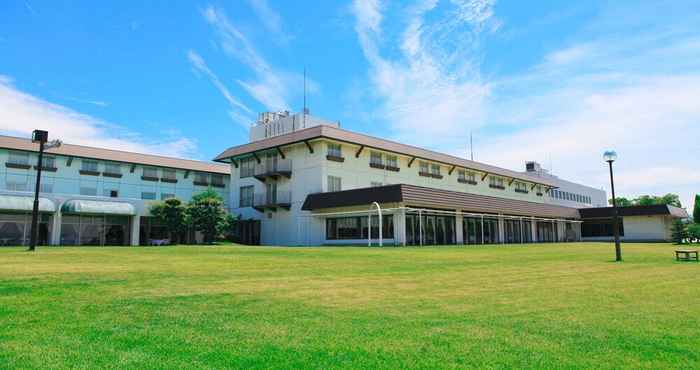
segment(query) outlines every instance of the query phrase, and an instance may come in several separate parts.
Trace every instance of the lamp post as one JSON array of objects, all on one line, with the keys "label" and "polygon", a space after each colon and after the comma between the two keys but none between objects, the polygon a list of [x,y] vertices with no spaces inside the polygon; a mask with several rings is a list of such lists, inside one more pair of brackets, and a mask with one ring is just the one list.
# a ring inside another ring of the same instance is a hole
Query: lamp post
[{"label": "lamp post", "polygon": [[613,163],[617,158],[617,153],[613,150],[609,150],[604,153],[604,159],[609,165],[613,208],[613,232],[614,236],[616,257],[615,262],[623,261],[622,260],[619,231],[619,217],[618,208],[616,202],[614,183],[613,170]]},{"label": "lamp post", "polygon": [[33,251],[35,250],[38,233],[38,225],[39,201],[40,185],[43,162],[43,156],[44,150],[61,146],[61,141],[57,140],[48,143],[48,132],[41,130],[34,130],[32,134],[32,142],[39,143],[39,154],[37,164],[37,173],[34,198],[32,216],[32,220],[30,232],[30,242],[28,251]]}]

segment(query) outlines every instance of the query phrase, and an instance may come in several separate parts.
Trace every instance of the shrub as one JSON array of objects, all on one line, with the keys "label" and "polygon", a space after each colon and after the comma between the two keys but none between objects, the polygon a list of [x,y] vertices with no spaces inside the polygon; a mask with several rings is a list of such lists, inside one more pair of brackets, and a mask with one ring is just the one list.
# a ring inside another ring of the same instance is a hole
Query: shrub
[{"label": "shrub", "polygon": [[673,224],[672,231],[672,241],[676,244],[683,244],[688,238],[688,229],[686,224],[680,219],[676,219]]}]

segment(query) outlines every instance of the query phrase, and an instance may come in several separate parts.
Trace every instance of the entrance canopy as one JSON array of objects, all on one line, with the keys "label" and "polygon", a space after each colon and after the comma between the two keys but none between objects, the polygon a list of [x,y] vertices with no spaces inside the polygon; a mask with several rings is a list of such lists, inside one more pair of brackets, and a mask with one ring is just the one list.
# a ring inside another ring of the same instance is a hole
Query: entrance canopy
[{"label": "entrance canopy", "polygon": [[132,216],[136,214],[134,207],[131,204],[122,202],[96,201],[88,200],[68,200],[62,207],[62,212],[66,213],[81,214],[91,214],[114,215],[123,215]]},{"label": "entrance canopy", "polygon": [[[33,198],[31,197],[18,196],[4,195],[0,195],[0,211],[32,212],[33,208]],[[48,212],[52,213],[56,211],[56,206],[51,200],[44,198],[39,198],[39,212]]]}]

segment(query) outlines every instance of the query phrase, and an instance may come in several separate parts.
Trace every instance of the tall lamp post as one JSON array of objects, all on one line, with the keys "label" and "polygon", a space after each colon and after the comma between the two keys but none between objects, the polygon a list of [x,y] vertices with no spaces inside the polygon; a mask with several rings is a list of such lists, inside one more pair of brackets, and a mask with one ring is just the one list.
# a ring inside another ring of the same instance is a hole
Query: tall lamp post
[{"label": "tall lamp post", "polygon": [[37,164],[37,173],[34,198],[32,216],[32,220],[30,232],[30,242],[28,250],[35,251],[38,234],[38,225],[39,201],[40,185],[43,162],[43,156],[44,150],[61,146],[61,140],[55,140],[48,143],[48,132],[41,130],[34,130],[32,134],[32,142],[39,143],[39,154]]},{"label": "tall lamp post", "polygon": [[616,257],[615,261],[622,261],[622,260],[619,231],[619,216],[618,209],[616,201],[614,184],[613,169],[613,163],[617,158],[617,154],[613,149],[608,151],[604,152],[604,157],[605,161],[609,164],[609,168],[611,185],[613,212],[613,232],[614,236]]}]

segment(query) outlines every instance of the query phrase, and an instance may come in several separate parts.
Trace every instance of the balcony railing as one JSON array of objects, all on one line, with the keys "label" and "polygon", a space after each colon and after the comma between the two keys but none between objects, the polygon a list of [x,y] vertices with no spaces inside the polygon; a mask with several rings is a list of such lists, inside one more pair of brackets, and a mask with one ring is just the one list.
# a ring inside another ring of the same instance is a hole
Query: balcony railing
[{"label": "balcony railing", "polygon": [[254,177],[259,180],[264,182],[268,178],[273,178],[278,179],[281,175],[287,178],[291,178],[292,170],[292,161],[289,159],[279,159],[275,161],[263,161],[255,166]]},{"label": "balcony railing", "polygon": [[274,211],[278,208],[283,208],[289,210],[291,206],[291,191],[277,191],[273,192],[260,193],[254,194],[254,199],[253,206],[260,211],[264,211],[265,209],[269,209]]}]

